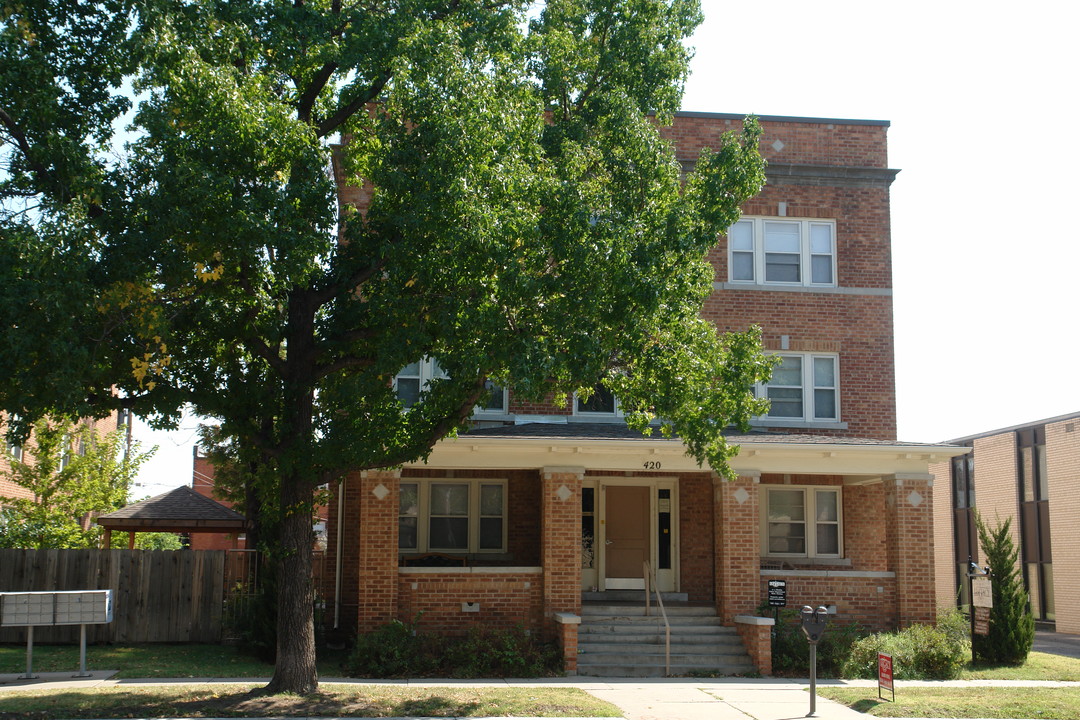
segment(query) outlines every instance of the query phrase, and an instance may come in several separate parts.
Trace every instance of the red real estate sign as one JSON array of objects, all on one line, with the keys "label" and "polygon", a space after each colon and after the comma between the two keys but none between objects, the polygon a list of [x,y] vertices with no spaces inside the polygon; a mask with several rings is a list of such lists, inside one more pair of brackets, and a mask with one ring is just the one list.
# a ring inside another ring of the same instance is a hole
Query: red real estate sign
[{"label": "red real estate sign", "polygon": [[893,659],[891,655],[880,653],[878,655],[878,676],[879,698],[883,699],[882,690],[888,690],[893,694],[892,697],[895,701],[895,695],[893,683]]}]

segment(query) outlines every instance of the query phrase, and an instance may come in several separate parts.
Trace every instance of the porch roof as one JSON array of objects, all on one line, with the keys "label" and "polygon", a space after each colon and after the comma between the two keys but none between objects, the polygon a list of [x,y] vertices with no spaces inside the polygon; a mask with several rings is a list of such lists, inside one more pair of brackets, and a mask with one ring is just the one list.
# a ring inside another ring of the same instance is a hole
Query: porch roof
[{"label": "porch roof", "polygon": [[[658,434],[647,436],[626,427],[623,423],[537,423],[474,428],[458,437],[438,443],[425,464],[429,467],[491,469],[495,468],[518,469],[558,466],[580,468],[587,470],[700,472],[698,462],[686,454],[684,443],[677,438],[666,439]],[[761,431],[727,434],[728,442],[740,449],[730,464],[739,474],[784,473],[841,475],[856,483],[875,481],[886,475],[927,475],[929,464],[946,460],[968,450],[957,446],[839,436]]]},{"label": "porch roof", "polygon": [[99,516],[96,522],[109,530],[165,532],[243,532],[246,528],[247,522],[243,515],[187,486],[181,486],[170,491],[124,507],[114,512]]}]

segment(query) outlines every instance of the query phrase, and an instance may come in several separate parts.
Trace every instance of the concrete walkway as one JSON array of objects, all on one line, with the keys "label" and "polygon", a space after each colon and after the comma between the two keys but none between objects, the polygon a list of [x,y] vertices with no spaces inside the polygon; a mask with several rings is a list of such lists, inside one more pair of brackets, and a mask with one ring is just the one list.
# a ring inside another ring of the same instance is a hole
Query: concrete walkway
[{"label": "concrete walkway", "polygon": [[[541,687],[564,686],[576,687],[617,706],[627,720],[794,720],[808,716],[810,699],[807,680],[790,679],[696,678],[641,679],[572,677],[523,680],[466,681],[433,679],[388,681],[371,681],[341,678],[322,678],[322,684],[414,686],[419,687]],[[180,684],[265,684],[267,679],[239,678],[115,679],[111,671],[95,671],[90,678],[73,678],[70,673],[42,673],[38,680],[18,680],[15,674],[0,675],[0,693],[33,689],[59,690],[82,687],[126,687]],[[1080,683],[1044,682],[972,681],[934,682],[898,681],[897,688],[921,686],[1080,686]],[[818,696],[815,717],[825,720],[866,720],[868,716]],[[822,680],[818,686],[866,687],[871,695],[876,693],[876,681]]]}]

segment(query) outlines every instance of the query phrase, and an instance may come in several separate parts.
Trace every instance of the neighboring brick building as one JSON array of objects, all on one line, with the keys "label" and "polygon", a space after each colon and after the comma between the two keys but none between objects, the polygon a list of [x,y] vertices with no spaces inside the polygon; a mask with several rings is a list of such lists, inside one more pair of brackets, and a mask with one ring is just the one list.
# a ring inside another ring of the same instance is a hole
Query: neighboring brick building
[{"label": "neighboring brick building", "polygon": [[[725,625],[757,610],[769,579],[787,580],[788,606],[834,605],[837,619],[880,629],[935,619],[932,462],[946,462],[961,449],[896,441],[889,188],[897,171],[887,168],[886,121],[763,117],[762,152],[768,160],[768,184],[710,256],[717,275],[703,313],[725,331],[762,325],[765,347],[783,358],[768,389],[773,411],[748,434],[729,437],[742,448],[731,464],[739,478],[728,482],[697,466],[680,442],[628,432],[614,399],[600,395],[568,408],[520,403],[506,390],[474,416],[474,429],[458,439],[440,441],[426,461],[396,470],[353,474],[342,484],[329,506],[328,576],[337,583],[325,592],[334,624],[364,632],[395,618],[447,631],[518,624],[559,635],[570,648],[576,640],[554,621],[582,613],[583,592],[643,587],[641,560],[652,562],[660,590],[684,593],[687,602],[714,606]],[[736,115],[681,113],[666,132],[686,164],[742,121]],[[438,369],[423,361],[403,370],[397,377],[398,394],[407,402]],[[363,189],[352,188],[352,201],[361,202]]]},{"label": "neighboring brick building", "polygon": [[1080,513],[1080,494],[1076,493],[1080,475],[1080,412],[959,438],[949,443],[970,447],[969,453],[932,466],[931,471],[942,480],[935,485],[935,552],[937,576],[936,591],[940,606],[967,604],[966,570],[969,556],[981,563],[974,518],[976,510],[989,525],[1011,518],[1013,539],[1020,551],[1019,563],[1035,620],[1055,624],[1058,632],[1080,633],[1080,609],[1067,601],[1058,607],[1054,599],[1080,596]]}]

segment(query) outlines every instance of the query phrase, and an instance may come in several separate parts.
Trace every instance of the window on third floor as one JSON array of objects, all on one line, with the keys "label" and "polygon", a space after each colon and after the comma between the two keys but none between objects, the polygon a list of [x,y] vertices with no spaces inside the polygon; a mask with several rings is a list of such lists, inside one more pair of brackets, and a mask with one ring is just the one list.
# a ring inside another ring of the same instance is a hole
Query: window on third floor
[{"label": "window on third floor", "polygon": [[746,217],[737,222],[728,230],[729,277],[732,282],[742,283],[829,287],[836,286],[836,263],[835,222],[830,220],[807,220],[780,218]]},{"label": "window on third floor", "polygon": [[833,354],[779,354],[781,362],[774,368],[770,382],[757,387],[757,395],[770,399],[770,408],[766,417],[772,420],[806,422],[835,422],[840,420],[838,358]]}]

